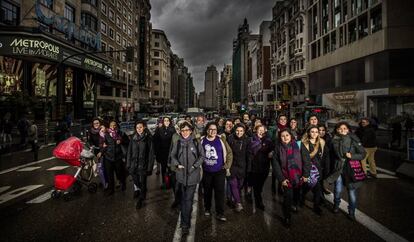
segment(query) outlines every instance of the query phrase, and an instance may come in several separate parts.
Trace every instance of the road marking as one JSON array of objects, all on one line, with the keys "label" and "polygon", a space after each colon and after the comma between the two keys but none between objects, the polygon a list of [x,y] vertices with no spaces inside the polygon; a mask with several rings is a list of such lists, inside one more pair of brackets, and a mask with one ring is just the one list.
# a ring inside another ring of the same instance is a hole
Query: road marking
[{"label": "road marking", "polygon": [[44,202],[52,197],[51,196],[51,195],[54,190],[51,190],[47,192],[27,202],[27,204],[36,204]]},{"label": "road marking", "polygon": [[47,169],[49,171],[53,171],[62,170],[67,168],[70,166],[57,166]]},{"label": "road marking", "polygon": [[377,171],[379,171],[383,173],[385,173],[392,176],[396,176],[396,173],[388,170],[386,169],[382,169],[384,168],[377,167],[377,169],[376,167]]},{"label": "road marking", "polygon": [[35,167],[27,167],[17,170],[19,172],[23,172],[32,171],[42,168],[38,166]]},{"label": "road marking", "polygon": [[399,179],[397,177],[386,174],[377,174],[377,178],[382,178],[385,179],[383,178],[388,179]]},{"label": "road marking", "polygon": [[54,159],[56,157],[50,157],[48,158],[47,158],[37,161],[29,163],[15,167],[10,168],[2,171],[0,171],[0,175],[2,175],[19,169],[30,166],[39,164],[44,162],[47,161]]},{"label": "road marking", "polygon": [[0,187],[0,194],[8,190],[11,186],[2,186],[4,187]]},{"label": "road marking", "polygon": [[[407,242],[409,241],[405,239],[399,235],[393,232],[364,213],[357,209],[356,208],[355,213],[356,221],[363,225],[380,237],[386,241],[391,241],[395,242],[399,241],[403,242]],[[343,211],[347,213],[348,211],[348,203],[342,199],[341,198],[340,209]],[[333,204],[333,201],[334,197],[332,193],[330,194],[325,196],[329,202]]]},{"label": "road marking", "polygon": [[[198,210],[198,193],[199,185],[197,185],[194,195],[193,202],[193,206],[191,216],[191,227],[188,235],[186,241],[189,242],[194,242],[195,240],[195,232],[196,222]],[[175,231],[173,239],[173,242],[178,242],[182,240],[182,231],[180,226],[181,224],[181,212],[180,212]]]},{"label": "road marking", "polygon": [[2,204],[8,201],[23,195],[34,190],[43,186],[44,186],[43,184],[41,185],[31,185],[19,188],[11,191],[0,196],[0,204]]}]

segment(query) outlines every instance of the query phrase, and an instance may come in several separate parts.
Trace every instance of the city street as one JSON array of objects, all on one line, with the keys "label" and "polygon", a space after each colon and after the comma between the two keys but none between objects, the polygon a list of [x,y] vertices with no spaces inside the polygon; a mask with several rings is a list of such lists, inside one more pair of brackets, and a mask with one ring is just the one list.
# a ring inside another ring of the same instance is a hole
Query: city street
[{"label": "city street", "polygon": [[[113,196],[104,197],[102,188],[95,194],[90,194],[84,187],[81,194],[67,201],[61,199],[50,199],[54,175],[64,173],[73,174],[75,170],[65,163],[47,155],[51,148],[41,150],[41,161],[23,164],[20,160],[16,166],[3,167],[0,173],[0,204],[2,236],[2,241],[174,241],[183,241],[180,231],[176,230],[180,212],[169,208],[173,200],[172,192],[160,190],[160,177],[153,174],[149,179],[149,190],[145,206],[139,210],[135,210],[135,202],[132,197],[132,182],[128,178],[128,188],[124,193],[118,189]],[[201,197],[196,197],[192,220],[194,230],[187,237],[189,241],[280,241],[385,241],[414,241],[414,224],[411,222],[414,216],[414,209],[407,201],[414,200],[414,189],[411,182],[395,177],[392,172],[386,170],[376,179],[368,179],[358,193],[358,203],[357,222],[350,221],[344,213],[336,214],[330,213],[330,204],[323,208],[323,214],[320,218],[311,211],[311,192],[305,206],[298,213],[293,215],[291,228],[287,229],[282,224],[281,201],[270,197],[270,176],[267,180],[264,191],[265,211],[253,209],[253,205],[243,200],[245,210],[238,214],[226,206],[227,223],[217,221],[214,216],[205,217]],[[346,205],[343,201],[340,208],[346,211]],[[347,198],[344,192],[343,198],[346,202]],[[332,196],[327,196],[327,200],[332,200]],[[9,163],[14,164],[13,158]],[[20,155],[14,153],[13,157]]]}]

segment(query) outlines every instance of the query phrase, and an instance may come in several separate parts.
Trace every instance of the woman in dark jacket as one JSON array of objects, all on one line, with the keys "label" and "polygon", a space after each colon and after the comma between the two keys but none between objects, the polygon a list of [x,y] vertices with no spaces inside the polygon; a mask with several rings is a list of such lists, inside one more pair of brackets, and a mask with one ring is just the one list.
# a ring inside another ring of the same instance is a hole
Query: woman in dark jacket
[{"label": "woman in dark jacket", "polygon": [[201,166],[205,157],[203,149],[201,145],[192,133],[193,127],[189,122],[184,122],[179,126],[180,134],[177,141],[172,143],[170,159],[171,159],[171,167],[175,171],[177,183],[177,188],[180,192],[181,198],[181,226],[183,235],[189,234],[189,229],[191,225],[191,215],[192,211],[194,194],[197,186],[201,179]]},{"label": "woman in dark jacket", "polygon": [[325,141],[319,137],[319,131],[317,126],[310,126],[302,138],[301,147],[302,160],[304,165],[303,176],[305,177],[309,177],[308,183],[303,187],[302,192],[302,196],[303,202],[306,195],[311,189],[313,194],[313,210],[316,214],[321,215],[322,211],[320,207],[322,195],[322,181],[323,177],[326,177],[326,172],[329,171],[329,159],[326,147]]},{"label": "woman in dark jacket", "polygon": [[279,140],[276,144],[272,162],[276,177],[280,184],[282,189],[284,198],[283,205],[284,222],[285,226],[289,227],[291,223],[291,208],[297,206],[300,196],[300,189],[303,181],[307,182],[307,179],[302,176],[303,167],[302,158],[299,147],[289,130],[285,129],[280,132],[279,136]]},{"label": "woman in dark jacket", "polygon": [[118,179],[121,183],[121,190],[125,192],[126,186],[126,182],[124,164],[122,161],[123,157],[122,148],[121,149],[122,142],[122,138],[118,130],[116,121],[111,121],[109,127],[102,140],[103,144],[101,145],[102,149],[101,151],[103,156],[105,171],[108,184],[108,188],[106,190],[106,195],[108,196],[114,194],[114,171]]},{"label": "woman in dark jacket", "polygon": [[248,157],[248,150],[250,139],[246,136],[245,131],[245,127],[242,123],[238,125],[236,125],[235,133],[230,135],[227,140],[232,150],[233,154],[233,161],[232,165],[230,169],[230,176],[229,181],[231,194],[232,198],[235,203],[236,207],[235,208],[238,213],[243,209],[241,202],[240,193],[246,173],[246,168]]},{"label": "woman in dark jacket", "polygon": [[366,157],[362,160],[361,161],[362,167],[365,173],[367,174],[367,163],[368,161],[371,178],[372,177],[377,178],[377,172],[375,158],[375,154],[377,150],[376,133],[376,132],[375,128],[371,125],[370,121],[371,120],[367,118],[363,118],[360,122],[359,127],[356,131],[355,133],[361,141],[362,145],[364,148],[366,152]]},{"label": "woman in dark jacket", "polygon": [[249,147],[249,153],[248,166],[247,170],[250,174],[250,182],[253,187],[253,191],[255,200],[256,207],[259,209],[264,210],[264,206],[262,198],[262,192],[264,184],[268,176],[270,168],[271,159],[273,148],[273,144],[271,140],[266,136],[265,131],[265,127],[262,125],[257,125],[255,128],[255,135],[251,139]]},{"label": "woman in dark jacket", "polygon": [[339,207],[343,186],[347,187],[349,199],[348,211],[350,220],[355,220],[356,199],[356,189],[360,186],[361,182],[353,182],[352,175],[350,169],[349,160],[362,160],[365,156],[365,151],[358,137],[354,134],[350,133],[349,125],[345,122],[339,122],[335,128],[336,133],[332,140],[333,144],[333,149],[335,160],[334,167],[331,175],[326,179],[330,183],[334,183],[334,203],[333,212],[335,213],[339,212]]},{"label": "woman in dark jacket", "polygon": [[157,162],[161,165],[162,183],[161,189],[166,187],[166,175],[167,165],[170,147],[171,145],[172,136],[176,133],[175,129],[173,126],[169,117],[164,117],[162,121],[162,126],[156,129],[154,136],[154,149]]},{"label": "woman in dark jacket", "polygon": [[98,118],[94,118],[92,122],[92,124],[89,130],[88,129],[87,140],[89,144],[90,145],[95,147],[94,152],[96,156],[99,152],[99,147],[101,142],[101,138],[99,133],[101,128],[101,123],[99,119]]},{"label": "woman in dark jacket", "polygon": [[[318,126],[319,132],[319,137],[322,138],[325,142],[325,148],[327,155],[328,153],[329,161],[329,168],[324,173],[323,181],[328,177],[331,173],[332,169],[333,169],[335,160],[334,155],[332,142],[332,138],[328,131],[327,127],[323,124],[319,124]],[[326,189],[324,183],[324,182],[322,182],[322,189],[324,194],[329,195],[331,192]],[[321,201],[324,202],[324,200]]]},{"label": "woman in dark jacket", "polygon": [[135,125],[135,132],[129,144],[127,155],[127,168],[134,181],[134,184],[137,189],[134,193],[134,197],[139,197],[135,208],[140,209],[143,205],[143,203],[146,198],[147,186],[147,176],[151,175],[152,173],[154,162],[153,142],[151,133],[146,127],[146,123],[143,121],[137,121]]}]

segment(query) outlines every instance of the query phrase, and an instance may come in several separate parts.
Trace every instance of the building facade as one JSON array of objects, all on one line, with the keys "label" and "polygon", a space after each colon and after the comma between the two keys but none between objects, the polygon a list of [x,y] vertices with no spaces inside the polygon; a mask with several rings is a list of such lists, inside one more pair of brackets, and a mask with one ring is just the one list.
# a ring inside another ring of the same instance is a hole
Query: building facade
[{"label": "building facade", "polygon": [[220,81],[222,85],[223,99],[222,109],[227,112],[228,111],[231,109],[231,101],[230,103],[231,94],[232,86],[231,88],[232,80],[232,66],[230,65],[224,65],[223,69],[221,72],[220,77]]},{"label": "building facade", "polygon": [[414,52],[414,15],[414,2],[401,0],[341,0],[313,0],[307,8],[309,49],[307,69],[309,76],[310,93],[317,103],[333,108],[337,116],[352,118],[359,118],[363,116],[375,116],[382,122],[388,122],[390,117],[399,115],[403,112],[412,114],[414,110],[414,86],[411,71],[414,67],[412,59]]},{"label": "building facade", "polygon": [[276,103],[284,103],[284,107],[290,108],[304,103],[309,91],[306,69],[307,45],[307,37],[306,32],[307,26],[306,7],[308,1],[302,0],[296,0],[292,1],[277,1],[272,11],[273,20],[271,26],[271,83]]},{"label": "building facade", "polygon": [[205,87],[205,100],[204,107],[211,110],[217,110],[218,108],[218,97],[217,93],[218,83],[218,72],[215,66],[213,65],[212,65],[208,67],[205,73],[205,83],[204,81]]}]

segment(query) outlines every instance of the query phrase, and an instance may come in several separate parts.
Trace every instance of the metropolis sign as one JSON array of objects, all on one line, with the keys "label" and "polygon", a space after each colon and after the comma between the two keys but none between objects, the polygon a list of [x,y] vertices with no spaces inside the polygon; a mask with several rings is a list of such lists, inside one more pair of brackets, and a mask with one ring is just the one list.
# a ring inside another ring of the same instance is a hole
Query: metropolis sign
[{"label": "metropolis sign", "polygon": [[78,52],[65,48],[54,42],[46,39],[32,36],[25,36],[17,37],[10,35],[0,35],[0,51],[1,55],[22,56],[28,56],[44,58],[56,62],[62,62],[65,58],[65,64],[71,65],[95,72],[110,77],[112,76],[112,68],[103,62],[85,55],[76,56],[66,59],[66,58]]}]

